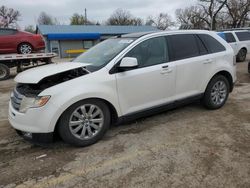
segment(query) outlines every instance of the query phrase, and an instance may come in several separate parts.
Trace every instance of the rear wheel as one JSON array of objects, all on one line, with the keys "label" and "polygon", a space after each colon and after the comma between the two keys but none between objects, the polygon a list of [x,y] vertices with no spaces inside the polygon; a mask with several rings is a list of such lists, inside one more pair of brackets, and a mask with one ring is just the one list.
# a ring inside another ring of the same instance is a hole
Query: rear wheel
[{"label": "rear wheel", "polygon": [[110,112],[106,104],[100,100],[92,99],[88,99],[90,100],[85,100],[77,102],[66,110],[62,115],[59,121],[59,133],[61,137],[65,142],[78,146],[87,146],[95,143],[102,138],[108,129],[110,124]]},{"label": "rear wheel", "polygon": [[18,53],[23,54],[28,54],[32,53],[33,48],[32,47],[29,43],[23,43],[19,45],[18,48]]},{"label": "rear wheel", "polygon": [[229,83],[227,79],[222,75],[218,75],[214,77],[213,77],[211,81],[209,83],[207,87],[203,98],[202,101],[205,107],[209,109],[218,109],[222,107],[225,103],[228,97],[229,93]]},{"label": "rear wheel", "polygon": [[0,64],[0,80],[4,80],[8,78],[10,74],[10,70],[9,67],[3,64]]},{"label": "rear wheel", "polygon": [[237,55],[237,61],[240,62],[244,62],[246,58],[247,50],[245,49],[241,49]]}]

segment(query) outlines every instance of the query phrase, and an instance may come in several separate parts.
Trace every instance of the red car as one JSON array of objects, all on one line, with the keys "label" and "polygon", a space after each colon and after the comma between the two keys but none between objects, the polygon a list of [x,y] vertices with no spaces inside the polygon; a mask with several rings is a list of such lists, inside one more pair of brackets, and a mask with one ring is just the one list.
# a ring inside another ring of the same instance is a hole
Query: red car
[{"label": "red car", "polygon": [[12,29],[0,28],[0,52],[1,54],[6,53],[14,53],[27,54],[32,53],[32,52],[41,50],[45,48],[45,44],[43,39],[41,35],[29,33],[29,32],[20,31],[15,29]]}]

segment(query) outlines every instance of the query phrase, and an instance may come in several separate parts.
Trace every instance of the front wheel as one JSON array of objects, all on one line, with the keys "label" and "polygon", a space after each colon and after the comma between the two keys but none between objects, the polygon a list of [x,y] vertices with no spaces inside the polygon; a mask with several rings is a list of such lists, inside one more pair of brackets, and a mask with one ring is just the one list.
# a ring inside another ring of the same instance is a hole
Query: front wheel
[{"label": "front wheel", "polygon": [[218,109],[222,107],[225,103],[227,100],[229,93],[229,83],[227,79],[222,75],[218,75],[214,77],[213,77],[209,83],[204,94],[202,101],[205,107],[209,109]]},{"label": "front wheel", "polygon": [[83,100],[76,103],[67,109],[62,115],[59,121],[59,133],[62,139],[66,142],[73,145],[78,146],[87,146],[95,143],[102,138],[108,129],[110,124],[110,112],[108,107],[103,101],[95,99],[90,99],[86,100]]}]

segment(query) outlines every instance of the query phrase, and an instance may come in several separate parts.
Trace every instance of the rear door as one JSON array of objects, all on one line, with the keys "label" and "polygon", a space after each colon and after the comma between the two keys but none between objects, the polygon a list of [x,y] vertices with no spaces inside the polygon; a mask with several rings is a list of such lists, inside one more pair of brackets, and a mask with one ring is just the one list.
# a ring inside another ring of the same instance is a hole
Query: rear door
[{"label": "rear door", "polygon": [[204,86],[209,79],[213,73],[218,56],[222,58],[224,53],[219,53],[226,50],[224,46],[211,36],[207,34],[177,34],[175,35],[168,36],[168,42],[170,49],[170,59],[176,66],[176,100],[181,99],[193,96],[200,94],[204,92]]},{"label": "rear door", "polygon": [[225,33],[225,38],[226,40],[230,45],[233,49],[234,51],[234,55],[237,55],[239,51],[239,46],[237,42],[236,43],[236,39],[232,33]]},{"label": "rear door", "polygon": [[[209,53],[201,42],[198,43],[198,39],[196,35],[192,34],[177,34],[168,36],[168,43],[170,47],[170,58],[176,66],[176,99],[182,99],[188,97],[193,96],[200,93],[200,86],[202,82],[202,78],[205,73],[205,63],[209,63],[214,60],[209,57],[205,55]],[[205,56],[201,56],[202,53]]]},{"label": "rear door", "polygon": [[241,46],[245,46],[247,47],[247,51],[249,54],[250,50],[250,32],[248,31],[237,31],[239,32],[235,32],[235,33],[238,38],[241,45]]}]

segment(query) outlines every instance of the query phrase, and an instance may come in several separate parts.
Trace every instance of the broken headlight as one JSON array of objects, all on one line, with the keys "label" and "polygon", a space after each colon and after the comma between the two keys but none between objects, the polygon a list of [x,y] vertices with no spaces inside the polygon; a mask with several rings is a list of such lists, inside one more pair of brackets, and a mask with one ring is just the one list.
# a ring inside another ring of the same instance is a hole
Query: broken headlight
[{"label": "broken headlight", "polygon": [[24,113],[30,108],[36,108],[44,106],[49,100],[50,98],[50,96],[39,96],[34,98],[30,97],[23,97],[20,107],[19,111],[22,113]]}]

